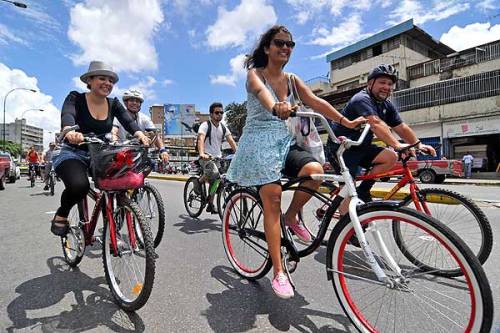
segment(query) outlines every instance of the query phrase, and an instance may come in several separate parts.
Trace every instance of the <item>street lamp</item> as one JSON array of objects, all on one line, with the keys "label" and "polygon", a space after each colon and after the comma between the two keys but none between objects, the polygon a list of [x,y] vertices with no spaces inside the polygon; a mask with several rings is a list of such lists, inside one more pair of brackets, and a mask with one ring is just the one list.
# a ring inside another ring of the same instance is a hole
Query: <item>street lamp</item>
[{"label": "street lamp", "polygon": [[27,5],[23,3],[15,1],[5,0],[0,0],[2,1],[10,3],[18,7],[23,8],[27,8]]},{"label": "street lamp", "polygon": [[21,155],[24,150],[23,147],[23,124],[22,120],[24,119],[24,114],[29,111],[38,111],[43,112],[44,110],[45,109],[31,108],[33,109],[28,109],[24,111],[23,112],[21,116],[21,124],[20,137]]},{"label": "street lamp", "polygon": [[6,150],[6,124],[5,120],[6,108],[6,101],[9,94],[16,90],[25,90],[30,91],[34,93],[37,92],[36,90],[27,88],[23,88],[19,87],[20,88],[16,88],[12,89],[8,92],[7,93],[4,98],[3,109],[3,150]]}]

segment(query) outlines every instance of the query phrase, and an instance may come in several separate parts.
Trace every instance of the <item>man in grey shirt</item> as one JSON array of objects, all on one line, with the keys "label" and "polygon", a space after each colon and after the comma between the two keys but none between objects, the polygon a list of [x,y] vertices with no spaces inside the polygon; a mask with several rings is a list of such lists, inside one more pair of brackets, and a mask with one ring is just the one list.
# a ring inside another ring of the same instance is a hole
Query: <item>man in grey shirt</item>
[{"label": "man in grey shirt", "polygon": [[[137,90],[130,89],[124,92],[122,99],[126,108],[131,116],[137,123],[141,131],[145,131],[151,128],[155,128],[154,124],[148,116],[140,112],[142,104],[144,100],[143,94]],[[116,117],[113,123],[113,128],[112,133],[115,140],[125,140],[127,136],[127,132],[120,123]],[[164,163],[168,162],[169,156],[166,149],[163,145],[161,138],[158,138],[155,143],[159,150],[161,159]]]},{"label": "man in grey shirt", "polygon": [[52,166],[52,160],[53,154],[55,147],[55,143],[50,141],[49,145],[49,149],[44,153],[43,160],[45,165],[44,172],[44,181],[45,183],[44,190],[48,190],[49,188],[48,181],[49,183],[49,178],[48,176],[51,170]]}]

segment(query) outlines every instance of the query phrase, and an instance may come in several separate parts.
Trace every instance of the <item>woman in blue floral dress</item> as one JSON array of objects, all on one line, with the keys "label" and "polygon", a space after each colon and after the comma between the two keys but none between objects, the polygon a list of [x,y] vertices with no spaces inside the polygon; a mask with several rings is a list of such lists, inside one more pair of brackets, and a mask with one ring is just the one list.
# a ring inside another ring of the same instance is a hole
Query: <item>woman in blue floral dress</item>
[{"label": "woman in blue floral dress", "polygon": [[[294,144],[294,139],[289,131],[285,121],[292,111],[293,97],[290,80],[294,80],[299,96],[304,103],[325,116],[351,129],[366,121],[361,117],[352,121],[345,118],[327,102],[315,96],[309,88],[297,77],[282,71],[289,60],[294,45],[291,34],[286,27],[275,25],[263,34],[256,48],[246,61],[245,66],[248,70],[246,86],[247,90],[247,115],[246,122],[238,148],[227,174],[229,180],[243,186],[258,186],[264,212],[264,226],[269,251],[273,265],[274,277],[271,284],[276,295],[282,298],[290,298],[295,293],[282,269],[280,250],[280,222],[282,188],[279,181],[282,173],[290,177],[304,176],[316,173],[324,173],[321,164],[314,159],[311,154]],[[312,241],[307,229],[297,221],[297,214],[306,202],[310,199],[310,195],[297,191],[284,217],[286,223],[298,238],[304,241]],[[321,183],[317,181],[306,181],[302,185],[316,190]]]}]

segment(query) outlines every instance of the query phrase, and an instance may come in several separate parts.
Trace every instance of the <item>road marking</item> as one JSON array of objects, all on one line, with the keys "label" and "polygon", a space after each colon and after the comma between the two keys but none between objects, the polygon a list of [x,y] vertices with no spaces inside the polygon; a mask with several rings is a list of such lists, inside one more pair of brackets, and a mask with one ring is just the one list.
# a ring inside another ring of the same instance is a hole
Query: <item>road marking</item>
[{"label": "road marking", "polygon": [[49,212],[45,212],[45,214],[54,214],[57,212],[55,211],[47,211]]}]

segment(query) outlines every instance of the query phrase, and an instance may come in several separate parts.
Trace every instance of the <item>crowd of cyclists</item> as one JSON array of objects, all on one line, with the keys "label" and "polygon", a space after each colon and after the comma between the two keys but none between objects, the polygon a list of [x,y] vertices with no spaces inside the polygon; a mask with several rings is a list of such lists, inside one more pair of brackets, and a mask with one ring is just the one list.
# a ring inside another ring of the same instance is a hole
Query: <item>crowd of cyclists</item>
[{"label": "crowd of cyclists", "polygon": [[[265,234],[273,269],[272,289],[279,298],[292,298],[295,291],[283,270],[280,225],[282,190],[280,180],[283,175],[292,178],[324,173],[323,167],[310,152],[297,144],[285,121],[296,111],[296,101],[291,87],[296,87],[297,93],[305,104],[331,121],[335,135],[357,140],[360,135],[359,127],[368,122],[372,129],[360,146],[347,150],[343,156],[350,174],[355,177],[363,167],[370,173],[379,173],[390,169],[397,161],[397,151],[413,145],[420,150],[432,155],[436,154],[433,147],[420,143],[415,133],[401,118],[396,108],[389,99],[398,79],[398,72],[393,65],[381,64],[370,71],[366,88],[354,95],[341,112],[314,94],[298,75],[284,71],[296,46],[291,33],[285,26],[275,25],[262,35],[256,47],[245,61],[247,102],[246,124],[237,145],[230,131],[222,122],[224,111],[222,103],[213,103],[209,108],[210,119],[199,126],[197,144],[200,166],[203,171],[195,190],[208,183],[209,188],[220,176],[218,160],[222,155],[222,143],[225,139],[235,153],[226,175],[228,180],[241,186],[257,188],[262,202]],[[122,97],[123,104],[116,98],[108,98],[119,77],[107,63],[92,61],[87,72],[79,78],[87,85],[88,92],[70,92],[63,104],[61,118],[61,130],[77,125],[80,129],[68,131],[62,144],[56,151],[54,142],[44,156],[45,164],[53,167],[64,185],[59,207],[51,222],[51,230],[54,235],[63,236],[68,232],[68,215],[72,207],[86,196],[90,186],[88,175],[90,157],[86,146],[81,145],[86,134],[105,135],[112,132],[112,140],[126,140],[129,133],[144,145],[151,144],[146,130],[155,127],[150,118],[140,111],[145,96],[138,90],[127,90]],[[311,235],[297,216],[312,195],[297,191],[283,214],[284,222],[294,236],[303,242],[311,242]],[[327,159],[337,172],[341,171],[335,156],[340,144],[329,140],[326,146]],[[365,202],[371,202],[370,190],[376,180],[364,180],[357,188],[358,195]],[[154,142],[162,162],[168,162],[169,155],[161,139]],[[42,159],[31,149],[26,155],[31,167],[35,168]],[[300,185],[315,191],[320,187],[321,181],[310,179]],[[207,212],[216,213],[213,195],[208,198]],[[339,207],[340,217],[348,211],[349,197]],[[384,148],[372,143],[374,135],[388,146]]]}]

